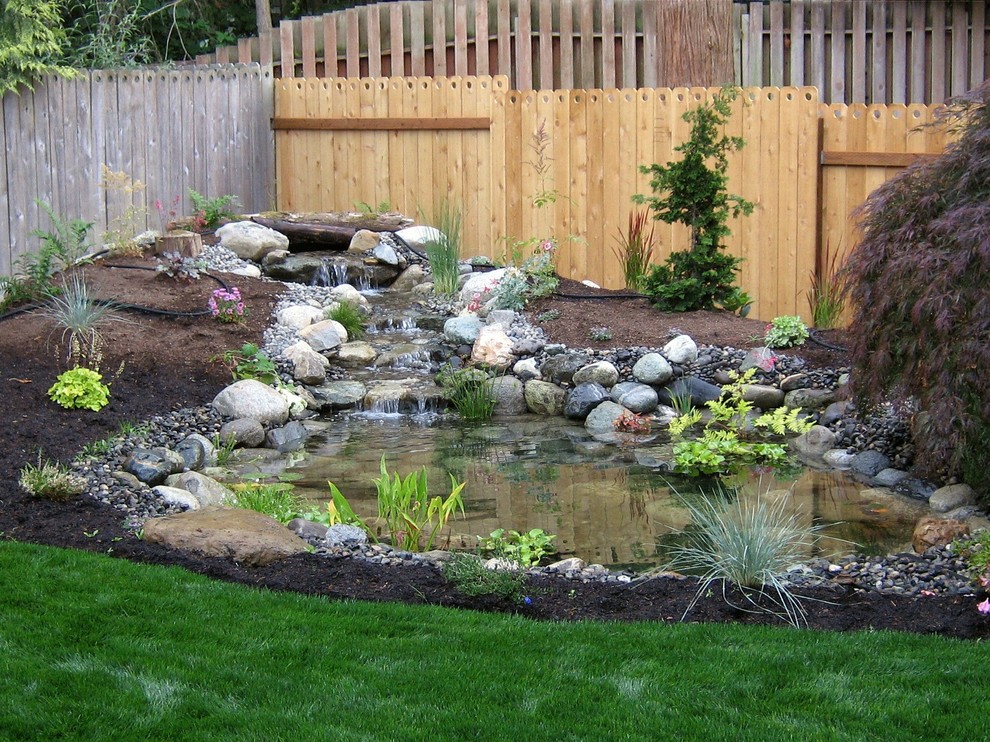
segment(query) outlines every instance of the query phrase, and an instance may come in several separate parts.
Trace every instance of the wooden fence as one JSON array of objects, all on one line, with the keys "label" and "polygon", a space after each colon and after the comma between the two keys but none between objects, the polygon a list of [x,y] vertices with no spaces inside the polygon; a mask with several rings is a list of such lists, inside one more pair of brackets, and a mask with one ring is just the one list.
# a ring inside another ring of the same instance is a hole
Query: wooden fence
[{"label": "wooden fence", "polygon": [[[271,125],[274,81],[270,72],[254,65],[205,68],[183,71],[136,70],[87,72],[75,79],[48,78],[37,83],[34,90],[3,96],[0,120],[0,274],[9,274],[16,257],[39,246],[31,230],[51,228],[34,199],[44,200],[61,216],[95,222],[95,238],[130,214],[140,229],[159,224],[153,201],[160,200],[168,207],[179,196],[178,213],[192,213],[186,189],[193,188],[208,198],[233,193],[247,211],[269,209],[274,199],[274,145]],[[142,183],[145,188],[131,189],[123,177],[116,177],[116,188],[101,188],[105,167]]]},{"label": "wooden fence", "polygon": [[[730,0],[410,0],[398,3],[376,4],[281,23],[280,27],[264,38],[245,39],[198,59],[202,62],[258,62],[275,65],[280,77],[341,77],[505,75],[513,89],[607,89],[732,82],[749,87],[816,85],[823,103],[938,103],[985,80],[990,69],[990,30],[985,0],[772,0],[731,4],[732,12],[718,13]],[[730,67],[723,73],[719,60],[712,59],[710,79],[681,79],[670,68],[699,44],[699,33],[718,56],[731,56]]]},{"label": "wooden fence", "polygon": [[[594,280],[612,289],[623,286],[622,268],[614,253],[618,232],[625,228],[633,194],[649,194],[649,184],[638,165],[671,161],[690,131],[681,114],[711,97],[715,88],[564,91],[513,91],[504,77],[456,78],[282,79],[275,85],[279,208],[293,211],[353,209],[357,203],[387,203],[405,213],[429,216],[434,200],[444,197],[464,210],[462,253],[505,257],[515,244],[532,251],[532,240],[555,237],[560,245],[558,269],[565,277]],[[729,252],[744,258],[739,283],[756,299],[752,316],[768,319],[783,314],[799,314],[810,320],[806,295],[825,246],[844,255],[858,240],[848,214],[880,183],[921,154],[942,152],[946,134],[934,128],[915,132],[914,125],[932,120],[931,106],[822,105],[814,88],[749,88],[736,100],[727,133],[744,137],[747,146],[729,157],[730,188],[757,205],[753,214],[730,222]],[[689,244],[685,228],[657,223],[658,261]]]}]

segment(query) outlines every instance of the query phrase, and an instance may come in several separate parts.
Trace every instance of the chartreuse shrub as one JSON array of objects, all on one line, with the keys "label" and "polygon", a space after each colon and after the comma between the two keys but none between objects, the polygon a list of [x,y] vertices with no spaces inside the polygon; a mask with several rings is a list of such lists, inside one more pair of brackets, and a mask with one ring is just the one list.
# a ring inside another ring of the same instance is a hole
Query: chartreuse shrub
[{"label": "chartreuse shrub", "polygon": [[652,196],[636,195],[634,202],[647,204],[654,213],[654,218],[670,224],[681,223],[691,228],[691,244],[688,250],[672,252],[664,264],[654,266],[641,282],[642,290],[661,311],[687,311],[712,308],[727,301],[740,305],[734,284],[740,259],[723,252],[723,240],[731,233],[726,224],[729,218],[753,212],[753,204],[739,196],[728,193],[728,154],[745,146],[743,138],[726,136],[721,130],[731,114],[731,104],[738,92],[733,88],[723,88],[710,102],[684,114],[683,119],[691,124],[691,133],[687,142],[674,149],[682,154],[681,160],[663,165],[640,166],[640,171],[651,177]]},{"label": "chartreuse shrub", "polygon": [[690,440],[681,439],[686,430],[701,422],[703,413],[697,408],[691,409],[671,422],[669,428],[674,441],[674,462],[677,471],[694,476],[732,473],[742,467],[755,464],[773,466],[784,464],[788,458],[785,443],[768,440],[772,436],[783,436],[788,433],[800,434],[810,429],[814,422],[800,417],[800,408],[779,407],[750,421],[749,414],[753,409],[752,403],[744,399],[744,387],[753,380],[755,369],[750,369],[744,373],[730,372],[730,383],[722,387],[722,398],[706,403],[710,415],[701,437]]},{"label": "chartreuse shrub", "polygon": [[53,385],[48,391],[49,397],[59,405],[68,409],[87,409],[98,412],[109,403],[109,387],[102,383],[102,376],[99,372],[83,367],[76,367],[59,375]]},{"label": "chartreuse shrub", "polygon": [[775,317],[766,327],[764,342],[767,347],[774,348],[787,348],[804,344],[809,335],[808,329],[799,316],[784,315]]},{"label": "chartreuse shrub", "polygon": [[985,466],[990,439],[990,260],[990,81],[964,96],[953,100],[939,115],[941,123],[960,135],[939,158],[914,165],[877,188],[857,212],[864,237],[848,257],[842,275],[853,313],[850,326],[851,386],[859,410],[868,411],[889,400],[914,400],[922,413],[913,417],[916,464],[922,475],[960,475],[977,490],[990,492],[990,467]]}]

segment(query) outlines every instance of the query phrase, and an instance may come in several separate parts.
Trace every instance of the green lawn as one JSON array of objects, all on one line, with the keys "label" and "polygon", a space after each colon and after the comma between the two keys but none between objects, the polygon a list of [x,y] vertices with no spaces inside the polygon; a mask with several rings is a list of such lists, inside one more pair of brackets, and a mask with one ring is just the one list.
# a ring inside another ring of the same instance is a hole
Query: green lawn
[{"label": "green lawn", "polygon": [[222,740],[333,739],[402,740],[721,739],[856,740],[985,739],[990,701],[986,692],[990,652],[985,644],[880,632],[848,634],[725,626],[590,623],[554,624],[438,608],[334,602],[219,583],[176,569],[138,565],[97,555],[0,542],[0,739]]}]

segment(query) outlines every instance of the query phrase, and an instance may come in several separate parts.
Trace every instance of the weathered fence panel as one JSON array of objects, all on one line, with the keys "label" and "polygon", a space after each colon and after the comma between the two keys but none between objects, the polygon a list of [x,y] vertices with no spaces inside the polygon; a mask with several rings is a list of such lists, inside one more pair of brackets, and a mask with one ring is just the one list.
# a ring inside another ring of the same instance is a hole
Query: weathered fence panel
[{"label": "weathered fence panel", "polygon": [[[817,86],[823,103],[936,103],[982,83],[990,70],[986,0],[759,0],[752,2],[717,0],[409,0],[400,3],[374,4],[286,22],[268,38],[248,40],[199,58],[201,62],[229,61],[275,63],[281,77],[507,75],[512,89],[605,89],[729,83],[750,87]],[[700,46],[710,50],[707,56],[693,53]]]},{"label": "weathered fence panel", "polygon": [[[46,201],[58,215],[95,222],[95,237],[99,240],[110,225],[130,210],[145,227],[159,223],[153,205],[156,199],[168,204],[178,195],[180,213],[192,213],[186,190],[191,187],[208,198],[233,193],[247,212],[269,209],[274,199],[274,139],[270,124],[274,81],[270,71],[254,65],[213,67],[171,71],[149,69],[87,72],[75,79],[45,78],[34,89],[4,96],[2,103],[0,166],[0,274],[9,274],[17,257],[38,246],[30,231],[50,227],[34,199]],[[125,174],[146,185],[142,191],[100,188],[106,178],[104,169]]]}]

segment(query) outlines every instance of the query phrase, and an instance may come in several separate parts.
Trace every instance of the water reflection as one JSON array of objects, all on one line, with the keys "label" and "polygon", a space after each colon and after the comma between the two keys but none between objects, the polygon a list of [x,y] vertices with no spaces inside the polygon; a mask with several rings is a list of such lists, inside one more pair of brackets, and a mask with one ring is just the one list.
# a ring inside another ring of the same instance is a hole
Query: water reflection
[{"label": "water reflection", "polygon": [[[454,522],[459,544],[472,549],[478,539],[499,527],[522,531],[537,527],[556,535],[560,553],[613,567],[648,568],[664,561],[674,533],[690,525],[690,515],[681,498],[699,497],[698,481],[636,463],[670,460],[669,444],[660,438],[638,447],[597,444],[582,427],[560,418],[521,416],[475,426],[440,418],[427,425],[403,415],[373,417],[342,414],[326,419],[327,429],[309,439],[306,459],[290,469],[299,476],[297,492],[317,502],[326,502],[328,479],[336,483],[361,516],[376,513],[375,488],[371,480],[379,471],[379,460],[384,452],[390,472],[405,474],[424,466],[428,469],[431,494],[446,495],[450,489],[448,472],[466,483],[464,496],[467,519]],[[768,472],[751,471],[735,482],[744,498],[769,491],[769,497],[784,497],[804,521],[827,526],[820,548],[827,554],[852,552],[851,541],[868,551],[893,551],[905,545],[922,508],[884,490],[866,489],[841,474],[807,470],[794,479]]]}]

